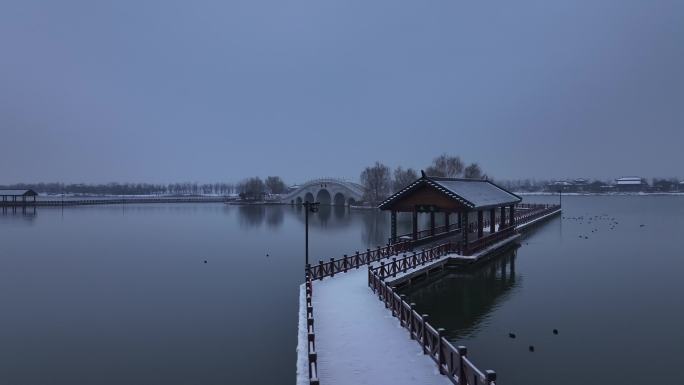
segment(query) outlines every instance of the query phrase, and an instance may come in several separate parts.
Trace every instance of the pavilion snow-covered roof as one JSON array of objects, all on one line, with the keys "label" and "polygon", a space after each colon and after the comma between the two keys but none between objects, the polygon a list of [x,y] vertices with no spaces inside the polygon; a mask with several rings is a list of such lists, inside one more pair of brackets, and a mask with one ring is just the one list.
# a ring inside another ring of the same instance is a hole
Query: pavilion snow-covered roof
[{"label": "pavilion snow-covered roof", "polygon": [[0,189],[0,196],[34,196],[38,194],[33,191],[34,190],[26,189]]},{"label": "pavilion snow-covered roof", "polygon": [[451,178],[435,177],[423,176],[388,198],[379,205],[379,209],[386,209],[390,207],[392,203],[397,201],[423,186],[427,185],[442,193],[451,199],[455,200],[467,207],[471,209],[478,209],[508,205],[518,203],[522,200],[522,198],[487,180],[475,179]]}]

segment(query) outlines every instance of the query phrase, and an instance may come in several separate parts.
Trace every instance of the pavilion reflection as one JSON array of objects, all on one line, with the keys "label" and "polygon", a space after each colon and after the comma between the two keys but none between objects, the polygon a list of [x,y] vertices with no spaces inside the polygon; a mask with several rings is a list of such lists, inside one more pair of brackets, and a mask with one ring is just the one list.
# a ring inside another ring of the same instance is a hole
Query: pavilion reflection
[{"label": "pavilion reflection", "polygon": [[21,219],[27,220],[32,222],[37,216],[37,210],[36,206],[4,206],[0,207],[0,216],[4,219],[8,220]]},{"label": "pavilion reflection", "polygon": [[516,287],[520,286],[521,278],[515,271],[516,250],[512,250],[488,261],[456,271],[452,270],[432,277],[428,280],[405,287],[400,292],[407,295],[410,302],[414,302],[419,312],[429,314],[433,326],[445,328],[449,339],[458,339],[468,335],[479,329],[490,313],[507,300]]}]

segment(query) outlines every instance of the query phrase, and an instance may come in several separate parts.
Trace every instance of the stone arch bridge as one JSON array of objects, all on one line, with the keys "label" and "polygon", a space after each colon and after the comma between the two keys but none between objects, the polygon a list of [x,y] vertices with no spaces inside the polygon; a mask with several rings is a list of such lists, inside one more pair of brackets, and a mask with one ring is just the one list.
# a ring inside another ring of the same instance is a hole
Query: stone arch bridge
[{"label": "stone arch bridge", "polygon": [[322,178],[309,181],[298,186],[293,190],[281,197],[281,203],[301,204],[307,201],[312,202],[319,202],[324,205],[332,205],[341,206],[352,205],[362,200],[364,189],[361,185],[356,183],[333,178]]}]

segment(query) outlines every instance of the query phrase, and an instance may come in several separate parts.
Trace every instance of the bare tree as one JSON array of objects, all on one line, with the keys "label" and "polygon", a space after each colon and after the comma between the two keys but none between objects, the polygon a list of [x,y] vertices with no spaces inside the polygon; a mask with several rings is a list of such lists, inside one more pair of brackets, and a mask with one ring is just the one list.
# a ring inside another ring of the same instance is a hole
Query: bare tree
[{"label": "bare tree", "polygon": [[361,174],[361,184],[365,187],[364,200],[374,205],[385,199],[389,194],[391,183],[391,170],[385,165],[376,161],[374,165],[366,168]]},{"label": "bare tree", "polygon": [[464,176],[465,178],[476,179],[483,179],[484,176],[480,167],[477,163],[472,163],[466,167],[464,171]]},{"label": "bare tree", "polygon": [[394,193],[405,187],[417,179],[418,179],[418,175],[416,171],[412,168],[404,169],[400,166],[394,170],[393,174],[394,178],[393,183],[393,187],[392,189]]},{"label": "bare tree", "polygon": [[446,154],[442,154],[434,159],[432,163],[425,171],[428,176],[447,177],[458,177],[462,174],[464,166],[459,156],[450,156]]},{"label": "bare tree", "polygon": [[258,177],[254,177],[243,181],[238,184],[238,191],[242,199],[253,200],[258,200],[262,199],[265,192],[265,185],[263,181]]},{"label": "bare tree", "polygon": [[265,185],[267,190],[272,194],[280,194],[286,191],[286,186],[283,180],[278,176],[268,176],[265,181]]}]

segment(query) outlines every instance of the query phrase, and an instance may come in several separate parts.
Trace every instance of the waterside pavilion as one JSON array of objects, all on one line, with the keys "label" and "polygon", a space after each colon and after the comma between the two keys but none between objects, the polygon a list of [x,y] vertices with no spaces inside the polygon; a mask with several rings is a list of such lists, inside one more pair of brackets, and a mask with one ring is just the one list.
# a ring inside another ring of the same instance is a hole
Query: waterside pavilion
[{"label": "waterside pavilion", "polygon": [[[483,244],[485,240],[494,236],[498,239],[506,233],[512,233],[515,226],[515,207],[523,198],[487,180],[436,177],[426,176],[423,172],[423,176],[388,198],[379,205],[380,210],[391,210],[391,233],[390,244],[409,240],[414,244],[431,241],[446,236],[461,234],[460,241],[465,254]],[[397,235],[397,212],[412,212],[412,233],[400,236]],[[419,231],[418,226],[418,213],[430,213],[429,229]],[[438,214],[444,216],[444,225],[438,228],[435,227],[435,218]],[[450,223],[451,214],[457,214],[457,223]],[[485,238],[485,226],[489,231]]]},{"label": "waterside pavilion", "polygon": [[[17,204],[26,205],[27,203],[31,203],[35,204],[36,200],[37,193],[30,189],[0,189],[0,196],[1,198],[0,205],[19,205]],[[32,201],[27,199],[33,197]],[[19,197],[22,200],[18,200]]]}]

